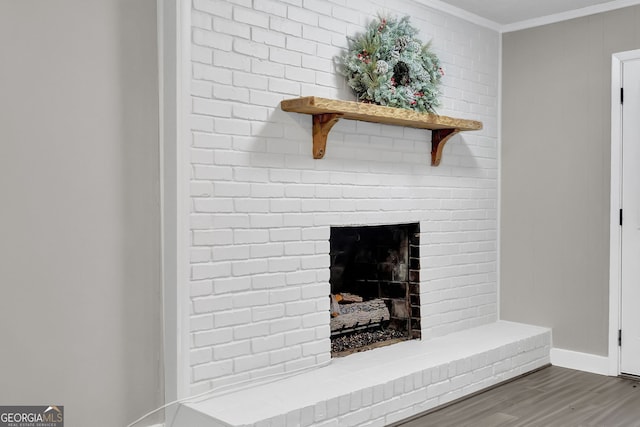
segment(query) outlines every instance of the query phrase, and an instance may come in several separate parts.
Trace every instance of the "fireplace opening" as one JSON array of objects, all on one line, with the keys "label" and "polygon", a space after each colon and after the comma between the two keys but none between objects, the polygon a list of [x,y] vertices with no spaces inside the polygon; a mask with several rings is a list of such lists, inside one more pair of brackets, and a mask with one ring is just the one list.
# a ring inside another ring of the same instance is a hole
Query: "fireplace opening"
[{"label": "fireplace opening", "polygon": [[419,292],[420,272],[419,249],[419,223],[373,226],[332,227],[330,233],[331,335],[332,357],[341,356],[410,339],[420,338],[420,309]]}]

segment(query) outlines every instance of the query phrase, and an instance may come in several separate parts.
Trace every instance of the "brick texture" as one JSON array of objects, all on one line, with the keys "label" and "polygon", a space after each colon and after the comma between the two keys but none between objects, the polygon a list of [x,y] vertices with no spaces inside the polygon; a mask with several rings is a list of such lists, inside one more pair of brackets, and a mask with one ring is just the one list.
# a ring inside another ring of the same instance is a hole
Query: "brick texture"
[{"label": "brick texture", "polygon": [[421,269],[422,337],[435,337],[497,320],[497,130],[499,34],[407,0],[401,13],[410,15],[424,42],[431,39],[445,69],[439,114],[484,121],[484,130],[455,137],[445,148],[441,167],[431,168],[429,131],[343,120],[332,129],[323,161],[311,158],[311,116],[283,112],[278,105],[282,99],[311,95],[349,100],[354,98],[335,68],[334,58],[346,47],[346,37],[357,32],[378,13],[396,5],[384,0],[323,1],[259,0],[250,1],[194,0],[192,29],[191,178],[191,379],[192,393],[261,376],[318,365],[328,359],[329,226],[420,222],[421,231]]}]

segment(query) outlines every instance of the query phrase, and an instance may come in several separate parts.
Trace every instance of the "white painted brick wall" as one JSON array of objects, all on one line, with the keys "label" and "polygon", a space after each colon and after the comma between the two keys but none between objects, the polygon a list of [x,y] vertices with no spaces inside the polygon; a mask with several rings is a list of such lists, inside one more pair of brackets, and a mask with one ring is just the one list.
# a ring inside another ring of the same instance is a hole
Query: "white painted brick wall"
[{"label": "white painted brick wall", "polygon": [[[193,393],[246,379],[318,365],[329,359],[328,278],[329,226],[420,222],[421,231],[421,289],[423,338],[439,336],[496,320],[497,307],[496,272],[498,34],[407,0],[400,13],[392,0],[194,0],[192,13],[191,216],[191,381]],[[343,78],[336,73],[334,59],[346,45],[346,36],[355,34],[380,11],[410,15],[424,42],[431,39],[445,69],[441,114],[484,121],[484,130],[457,136],[446,146],[441,166],[430,167],[429,131],[343,120],[332,129],[323,161],[311,158],[311,116],[283,112],[278,105],[282,99],[311,95],[353,100]],[[376,418],[356,412],[349,417]]]}]

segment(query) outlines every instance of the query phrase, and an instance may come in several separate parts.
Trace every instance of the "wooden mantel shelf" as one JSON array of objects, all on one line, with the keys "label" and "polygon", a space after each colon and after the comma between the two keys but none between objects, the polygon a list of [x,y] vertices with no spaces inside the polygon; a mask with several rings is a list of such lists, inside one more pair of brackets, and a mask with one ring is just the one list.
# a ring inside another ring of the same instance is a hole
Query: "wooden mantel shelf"
[{"label": "wooden mantel shelf", "polygon": [[432,166],[439,166],[441,158],[443,147],[450,138],[459,132],[477,130],[482,129],[482,122],[477,121],[454,118],[404,109],[357,102],[328,99],[311,96],[281,101],[281,108],[285,111],[313,115],[313,127],[312,131],[313,143],[313,158],[320,159],[325,156],[327,137],[331,129],[340,118],[432,130]]}]

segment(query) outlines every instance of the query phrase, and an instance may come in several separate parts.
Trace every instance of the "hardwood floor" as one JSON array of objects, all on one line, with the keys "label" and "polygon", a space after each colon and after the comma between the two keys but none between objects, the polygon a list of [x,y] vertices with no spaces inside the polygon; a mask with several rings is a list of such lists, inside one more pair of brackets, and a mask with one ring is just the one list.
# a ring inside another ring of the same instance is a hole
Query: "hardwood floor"
[{"label": "hardwood floor", "polygon": [[496,427],[501,426],[533,426],[556,427],[583,426],[624,427],[635,426],[640,427],[640,383],[632,380],[603,376],[552,366],[514,381],[426,415],[398,425],[403,427],[450,426]]}]

